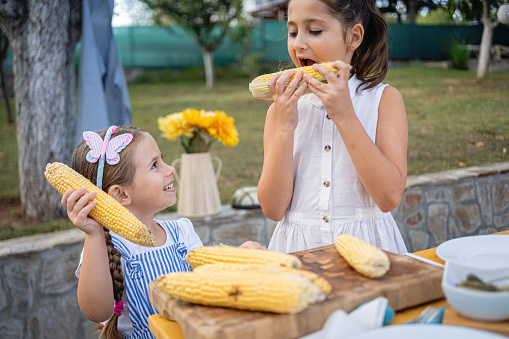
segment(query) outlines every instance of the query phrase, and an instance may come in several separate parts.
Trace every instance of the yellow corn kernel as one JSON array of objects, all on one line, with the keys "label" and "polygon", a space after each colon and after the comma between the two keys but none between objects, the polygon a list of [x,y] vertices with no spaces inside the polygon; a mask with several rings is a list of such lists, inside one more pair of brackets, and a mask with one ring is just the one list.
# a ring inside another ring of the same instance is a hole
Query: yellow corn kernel
[{"label": "yellow corn kernel", "polygon": [[[272,100],[272,97],[270,93],[267,85],[270,79],[275,75],[282,72],[275,72],[273,73],[261,75],[255,78],[249,85],[249,89],[252,93],[255,98],[265,100]],[[291,76],[289,80],[285,84],[285,88],[289,85],[290,81],[294,78],[297,71],[301,70],[305,73],[322,82],[326,82],[326,78],[320,73],[315,70],[312,66],[307,66],[285,70],[281,71],[284,73],[290,71],[295,71],[295,74]],[[332,66],[330,62],[326,63],[322,63],[320,64],[328,68],[333,71],[337,76],[340,70]],[[307,89],[304,93],[310,93]],[[304,81],[303,79],[299,85]]]},{"label": "yellow corn kernel", "polygon": [[273,312],[278,313],[296,313],[301,311],[312,303],[324,300],[325,296],[319,288],[302,277],[286,274],[281,274],[275,271],[271,273],[262,274],[256,271],[238,271],[218,272],[208,271],[196,272],[184,272],[170,273],[159,277],[156,281],[156,288],[176,299],[192,303],[210,306],[234,308],[244,310]]},{"label": "yellow corn kernel", "polygon": [[263,265],[284,266],[295,268],[300,268],[302,264],[298,258],[292,255],[265,250],[240,248],[231,246],[204,246],[187,253],[186,260],[191,266],[193,268],[206,264],[219,263],[230,263],[253,264]]},{"label": "yellow corn kernel", "polygon": [[67,190],[71,189],[75,190],[84,187],[88,188],[86,193],[92,192],[96,192],[96,197],[91,201],[97,201],[97,205],[89,214],[89,216],[108,229],[114,232],[120,236],[134,243],[144,246],[155,246],[156,239],[146,226],[142,223],[128,210],[113,198],[80,174],[64,164],[56,162],[47,164],[45,174],[47,180],[59,193],[64,194]]},{"label": "yellow corn kernel", "polygon": [[370,278],[377,278],[382,276],[390,269],[390,261],[388,256],[384,251],[354,236],[346,234],[343,234],[335,238],[335,247],[347,262],[358,272]]},{"label": "yellow corn kernel", "polygon": [[310,282],[314,284],[321,289],[324,294],[329,294],[331,290],[331,286],[329,282],[317,274],[309,271],[281,266],[256,265],[246,264],[222,263],[218,263],[216,264],[208,264],[200,266],[194,269],[194,272],[199,272],[208,271],[212,272],[235,271],[256,271],[262,274],[270,272],[277,272],[297,275],[306,278]]}]

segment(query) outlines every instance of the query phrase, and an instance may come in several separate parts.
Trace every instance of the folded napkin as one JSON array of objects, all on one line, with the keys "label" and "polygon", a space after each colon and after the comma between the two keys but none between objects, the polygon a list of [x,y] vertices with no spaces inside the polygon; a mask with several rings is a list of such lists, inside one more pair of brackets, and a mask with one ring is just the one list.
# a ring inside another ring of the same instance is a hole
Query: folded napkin
[{"label": "folded napkin", "polygon": [[391,321],[394,315],[394,311],[389,307],[387,298],[383,297],[379,297],[361,305],[350,313],[340,310],[334,311],[328,318],[321,330],[300,338],[302,339],[345,339],[361,333],[381,327]]}]

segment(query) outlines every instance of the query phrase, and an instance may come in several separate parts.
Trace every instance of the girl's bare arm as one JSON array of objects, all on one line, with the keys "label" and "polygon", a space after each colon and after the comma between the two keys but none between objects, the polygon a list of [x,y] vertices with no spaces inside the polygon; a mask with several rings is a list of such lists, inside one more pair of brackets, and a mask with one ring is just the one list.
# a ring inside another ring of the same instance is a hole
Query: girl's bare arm
[{"label": "girl's bare arm", "polygon": [[61,202],[66,209],[69,218],[77,228],[81,229],[85,233],[85,237],[83,259],[81,266],[77,293],[79,306],[85,316],[90,320],[95,322],[99,322],[107,320],[113,312],[114,297],[113,296],[113,285],[110,271],[109,270],[109,263],[103,228],[100,224],[88,216],[92,209],[96,206],[96,202],[89,203],[95,196],[95,192],[86,194],[86,188],[81,188],[75,191],[69,190],[63,194]]},{"label": "girl's bare arm", "polygon": [[258,198],[264,214],[267,218],[277,221],[281,220],[292,198],[293,192],[293,154],[294,130],[277,130],[276,126],[277,120],[274,104],[268,110],[265,124],[263,141],[264,145],[264,162],[258,188]]},{"label": "girl's bare arm", "polygon": [[405,107],[403,99],[399,91],[393,87],[385,87],[379,107],[379,113],[375,145],[365,131],[353,110],[348,114],[344,114],[339,118],[335,122],[346,146],[361,181],[373,200],[382,211],[387,212],[393,210],[400,203],[405,187],[407,176],[407,159],[408,127]]},{"label": "girl's bare arm", "polygon": [[[270,219],[277,221],[281,220],[292,198],[293,192],[293,155],[294,133],[298,123],[298,117],[297,106],[298,100],[307,87],[307,83],[299,84],[303,77],[303,72],[289,72],[276,75],[269,81],[268,86],[275,103],[269,107],[264,130],[264,162],[261,176],[258,187],[258,198],[264,215]],[[294,73],[294,79],[289,84],[285,89],[285,84]]]},{"label": "girl's bare arm", "polygon": [[109,319],[113,312],[114,301],[112,279],[109,269],[108,255],[105,243],[104,234],[92,235],[86,234],[85,239],[84,251],[77,293],[79,305],[82,312],[88,319],[94,322],[101,322]]}]

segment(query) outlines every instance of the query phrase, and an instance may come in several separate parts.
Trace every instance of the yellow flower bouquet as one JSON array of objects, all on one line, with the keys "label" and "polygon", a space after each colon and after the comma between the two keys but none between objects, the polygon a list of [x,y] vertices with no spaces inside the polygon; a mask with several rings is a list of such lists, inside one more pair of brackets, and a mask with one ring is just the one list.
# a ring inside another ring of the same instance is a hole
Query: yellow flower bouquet
[{"label": "yellow flower bouquet", "polygon": [[218,140],[226,146],[234,146],[239,143],[238,132],[234,124],[234,119],[228,116],[225,112],[217,110],[213,111],[198,110],[193,108],[188,108],[183,111],[167,115],[167,116],[158,118],[158,127],[163,132],[162,136],[170,140],[175,140],[179,137],[186,153],[195,153],[208,152],[213,141]]}]

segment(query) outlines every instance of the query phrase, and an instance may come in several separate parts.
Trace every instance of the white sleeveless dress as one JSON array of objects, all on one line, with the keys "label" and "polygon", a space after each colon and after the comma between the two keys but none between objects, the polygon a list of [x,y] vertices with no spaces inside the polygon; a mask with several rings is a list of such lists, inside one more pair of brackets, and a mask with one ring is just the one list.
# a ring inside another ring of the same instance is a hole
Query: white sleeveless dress
[{"label": "white sleeveless dress", "polygon": [[[399,254],[407,252],[402,236],[390,212],[384,213],[376,205],[360,181],[344,143],[336,127],[327,114],[320,99],[315,94],[308,94],[301,97],[298,102],[299,122],[294,135],[294,156],[293,173],[294,191],[292,200],[282,220],[277,224],[269,245],[270,250],[287,253],[333,244],[336,236],[347,233],[356,236],[384,250]],[[349,81],[350,94],[355,111],[360,121],[370,138],[375,142],[378,116],[378,109],[383,90],[387,85],[381,84],[369,90],[356,90],[361,81],[354,75]]]}]

